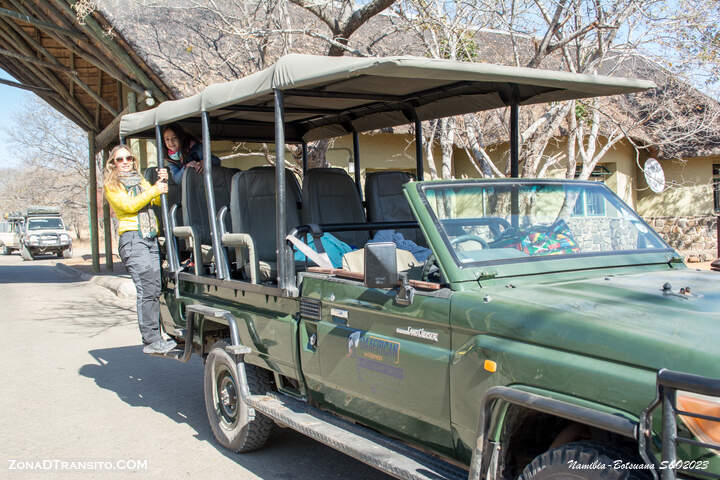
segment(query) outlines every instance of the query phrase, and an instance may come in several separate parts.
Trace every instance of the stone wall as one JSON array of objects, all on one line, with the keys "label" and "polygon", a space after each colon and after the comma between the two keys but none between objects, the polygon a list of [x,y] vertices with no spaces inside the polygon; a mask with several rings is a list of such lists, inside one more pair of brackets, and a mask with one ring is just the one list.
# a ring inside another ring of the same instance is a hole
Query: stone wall
[{"label": "stone wall", "polygon": [[662,217],[650,217],[645,219],[661,236],[671,246],[680,252],[688,262],[700,262],[711,261],[717,258],[717,216],[706,216]]}]

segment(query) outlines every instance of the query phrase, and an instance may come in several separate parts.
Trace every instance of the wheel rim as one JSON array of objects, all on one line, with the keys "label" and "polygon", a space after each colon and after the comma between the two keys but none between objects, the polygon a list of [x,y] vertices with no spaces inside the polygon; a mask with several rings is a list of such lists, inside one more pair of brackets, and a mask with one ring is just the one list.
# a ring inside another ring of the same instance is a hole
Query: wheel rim
[{"label": "wheel rim", "polygon": [[215,396],[216,410],[223,424],[228,427],[232,427],[237,422],[238,416],[238,391],[236,382],[230,371],[227,367],[223,366],[217,370],[215,378]]}]

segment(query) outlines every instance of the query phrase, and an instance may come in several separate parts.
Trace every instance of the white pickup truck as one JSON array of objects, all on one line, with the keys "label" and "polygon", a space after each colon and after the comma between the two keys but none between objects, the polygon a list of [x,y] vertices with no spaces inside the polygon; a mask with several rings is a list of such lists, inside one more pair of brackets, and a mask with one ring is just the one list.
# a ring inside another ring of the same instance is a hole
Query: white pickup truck
[{"label": "white pickup truck", "polygon": [[0,222],[0,254],[5,255],[10,255],[15,250],[20,250],[20,236],[22,232],[24,223],[24,218],[20,213],[7,215],[5,219]]}]

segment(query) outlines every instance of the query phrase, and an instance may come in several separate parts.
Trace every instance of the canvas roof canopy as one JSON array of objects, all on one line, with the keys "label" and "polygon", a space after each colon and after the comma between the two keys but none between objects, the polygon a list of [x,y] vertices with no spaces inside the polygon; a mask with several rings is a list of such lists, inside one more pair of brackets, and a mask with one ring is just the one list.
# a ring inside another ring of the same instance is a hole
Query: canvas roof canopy
[{"label": "canvas roof canopy", "polygon": [[404,56],[375,58],[331,57],[293,54],[282,57],[271,67],[238,80],[212,85],[196,95],[180,100],[163,102],[157,108],[123,116],[120,125],[120,137],[154,137],[154,126],[178,122],[189,132],[199,136],[201,112],[206,111],[210,116],[210,132],[213,139],[267,142],[274,141],[274,89],[284,91],[285,139],[289,143],[315,140],[410,123],[416,119],[425,120],[498,108],[515,104],[523,105],[637,92],[656,87],[651,81],[556,71]]}]

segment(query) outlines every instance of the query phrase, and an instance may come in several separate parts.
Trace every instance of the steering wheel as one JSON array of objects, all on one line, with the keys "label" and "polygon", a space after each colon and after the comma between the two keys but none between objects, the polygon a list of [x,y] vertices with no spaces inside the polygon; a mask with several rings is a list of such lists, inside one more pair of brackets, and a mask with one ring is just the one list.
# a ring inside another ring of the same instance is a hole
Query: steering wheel
[{"label": "steering wheel", "polygon": [[451,245],[455,246],[458,244],[463,243],[468,241],[472,241],[480,244],[483,249],[488,249],[489,247],[488,243],[485,240],[478,236],[470,234],[465,234],[457,237],[451,240],[450,243]]}]

